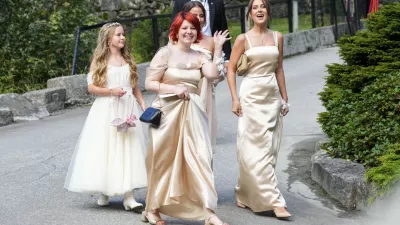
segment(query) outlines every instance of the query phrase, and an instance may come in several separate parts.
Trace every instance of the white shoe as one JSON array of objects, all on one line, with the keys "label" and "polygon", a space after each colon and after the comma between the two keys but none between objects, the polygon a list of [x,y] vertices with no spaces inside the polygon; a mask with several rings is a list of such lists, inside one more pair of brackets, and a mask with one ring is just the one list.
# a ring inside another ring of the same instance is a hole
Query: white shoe
[{"label": "white shoe", "polygon": [[98,199],[97,204],[100,206],[108,206],[109,204],[109,197],[103,194],[102,193]]},{"label": "white shoe", "polygon": [[143,204],[136,202],[135,198],[134,200],[133,192],[127,192],[125,195],[125,197],[123,203],[124,206],[127,211],[131,210],[135,211],[143,208]]}]

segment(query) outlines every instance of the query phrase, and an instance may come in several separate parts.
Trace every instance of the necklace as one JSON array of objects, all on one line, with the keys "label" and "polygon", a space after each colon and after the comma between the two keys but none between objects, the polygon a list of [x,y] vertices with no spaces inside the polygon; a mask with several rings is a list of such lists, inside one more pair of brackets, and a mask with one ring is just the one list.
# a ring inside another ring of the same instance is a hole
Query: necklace
[{"label": "necklace", "polygon": [[112,62],[113,62],[117,65],[118,65],[122,66],[124,61],[124,58],[120,59],[122,58],[118,59],[114,58],[115,57],[111,58],[110,55],[107,59]]},{"label": "necklace", "polygon": [[264,42],[264,37],[267,32],[268,32],[268,28],[267,31],[263,31],[261,35],[260,34],[261,40],[262,45]]},{"label": "necklace", "polygon": [[121,61],[121,58],[119,58],[118,62],[120,65],[121,67],[123,63],[123,57]]},{"label": "necklace", "polygon": [[121,67],[123,63],[123,60],[119,59],[117,60],[116,58],[117,65],[118,63]]},{"label": "necklace", "polygon": [[263,45],[264,41],[264,35],[265,33],[264,32],[260,35],[261,39],[261,42]]}]

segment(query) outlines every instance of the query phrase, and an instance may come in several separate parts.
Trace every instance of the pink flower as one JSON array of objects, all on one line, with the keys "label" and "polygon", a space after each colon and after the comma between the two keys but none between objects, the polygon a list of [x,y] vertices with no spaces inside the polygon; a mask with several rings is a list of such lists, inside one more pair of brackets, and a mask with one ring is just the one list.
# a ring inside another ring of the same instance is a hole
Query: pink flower
[{"label": "pink flower", "polygon": [[138,119],[137,118],[134,114],[129,115],[131,116],[127,116],[126,120],[124,121],[131,126],[134,126],[135,125],[134,121]]}]

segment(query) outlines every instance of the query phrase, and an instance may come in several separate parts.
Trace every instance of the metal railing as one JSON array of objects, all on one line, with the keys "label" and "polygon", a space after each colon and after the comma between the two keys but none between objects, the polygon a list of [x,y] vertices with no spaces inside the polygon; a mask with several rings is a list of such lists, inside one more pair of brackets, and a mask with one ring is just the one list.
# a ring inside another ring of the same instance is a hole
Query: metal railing
[{"label": "metal railing", "polygon": [[[71,75],[75,75],[76,69],[76,65],[78,57],[78,50],[80,41],[80,37],[82,32],[91,30],[96,29],[101,27],[107,23],[118,22],[122,24],[134,22],[138,22],[150,19],[152,20],[152,29],[153,37],[159,37],[159,31],[158,20],[162,18],[171,18],[172,14],[163,14],[161,15],[156,15],[146,16],[131,18],[121,19],[103,22],[94,25],[78,27],[76,31],[76,36],[73,59]],[[242,4],[240,5],[228,6],[224,9],[240,9],[240,16],[241,32],[244,33],[246,28],[245,13],[245,9],[247,6],[247,4]],[[155,52],[160,47],[158,38],[153,38],[153,44]]]},{"label": "metal railing", "polygon": [[[287,27],[286,32],[293,33],[295,27],[301,30],[298,24],[293,25],[293,19],[295,15],[297,17],[301,14],[307,21],[307,25],[303,25],[303,29],[309,29],[328,25],[334,25],[335,40],[339,38],[338,23],[347,23],[348,29],[350,34],[354,34],[358,30],[362,28],[360,20],[366,17],[366,13],[362,10],[369,0],[356,0],[352,1],[339,0],[270,0],[272,9],[274,9],[274,5],[278,5],[285,11],[281,17],[286,19],[280,21],[286,21],[287,17]],[[171,18],[171,14],[164,14],[162,15],[154,15],[108,21],[93,25],[78,27],[76,31],[76,38],[73,58],[71,75],[76,74],[76,66],[78,58],[78,51],[82,31],[83,32],[99,28],[105,24],[111,22],[118,22],[122,24],[135,22],[139,22],[147,20],[151,20],[152,22],[153,47],[155,52],[159,49],[160,45],[159,38],[160,33],[159,28],[159,19]],[[226,6],[224,10],[239,10],[240,29],[243,34],[246,30],[246,20],[245,16],[246,12],[247,4],[239,4],[241,5]],[[295,1],[300,5],[297,12],[293,12],[294,8],[293,3]],[[353,2],[354,5],[350,6],[350,2]],[[326,19],[330,22],[325,23]],[[271,29],[275,29],[273,25]],[[349,11],[353,8],[352,12]],[[274,22],[275,18],[271,21]],[[330,18],[325,18],[327,16]]]},{"label": "metal railing", "polygon": [[[131,18],[123,19],[108,21],[100,23],[94,25],[78,27],[76,31],[76,39],[75,43],[73,60],[72,67],[71,75],[75,75],[76,67],[76,63],[78,55],[78,51],[80,40],[81,31],[82,32],[87,31],[99,28],[103,26],[104,24],[112,22],[127,23],[132,22],[143,21],[149,19],[153,20],[152,21],[152,25],[153,37],[157,37],[158,29],[158,19],[163,18],[169,18],[172,16],[169,14],[165,14],[163,15],[159,15],[147,16]],[[158,38],[153,38],[153,42],[154,46],[159,46],[159,42]]]}]

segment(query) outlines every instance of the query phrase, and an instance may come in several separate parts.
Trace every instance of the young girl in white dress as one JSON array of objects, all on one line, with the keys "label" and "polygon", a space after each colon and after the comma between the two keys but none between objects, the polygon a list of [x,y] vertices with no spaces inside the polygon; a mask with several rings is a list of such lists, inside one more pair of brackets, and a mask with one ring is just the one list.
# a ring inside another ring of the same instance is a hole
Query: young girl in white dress
[{"label": "young girl in white dress", "polygon": [[107,23],[101,29],[98,36],[98,42],[87,79],[89,92],[97,96],[90,110],[73,155],[65,183],[65,188],[72,192],[101,193],[97,205],[104,206],[109,204],[108,200],[109,196],[124,195],[124,200],[123,204],[126,210],[144,207],[134,199],[133,190],[147,186],[147,174],[145,166],[145,152],[146,146],[142,124],[138,119],[141,113],[146,107],[140,90],[138,86],[138,78],[137,69],[129,49],[125,44],[125,36],[123,27],[118,23]]}]

